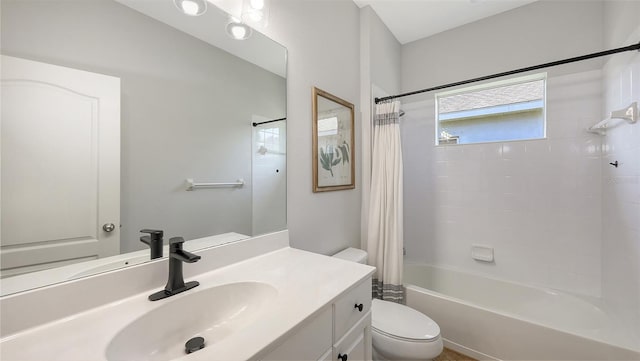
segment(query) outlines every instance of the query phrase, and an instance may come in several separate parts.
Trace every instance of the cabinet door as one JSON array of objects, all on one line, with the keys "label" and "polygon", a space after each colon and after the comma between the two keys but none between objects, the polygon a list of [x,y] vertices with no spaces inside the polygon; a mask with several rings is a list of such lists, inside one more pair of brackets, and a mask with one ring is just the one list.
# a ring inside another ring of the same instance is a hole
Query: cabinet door
[{"label": "cabinet door", "polygon": [[339,356],[347,355],[347,359],[350,361],[367,361],[372,359],[371,350],[370,317],[370,312],[359,322],[339,341],[334,346],[334,351],[333,360],[340,360]]},{"label": "cabinet door", "polygon": [[269,352],[266,356],[261,359],[264,361],[288,361],[311,360],[316,360],[324,355],[326,350],[331,349],[332,341],[332,316],[331,307],[327,307],[319,315],[307,322],[291,336],[274,349]]},{"label": "cabinet door", "polygon": [[357,338],[351,344],[346,347],[336,347],[336,358],[338,361],[341,356],[346,355],[348,356],[348,360],[357,361],[365,361],[365,346],[364,335],[363,333],[359,333]]},{"label": "cabinet door", "polygon": [[371,279],[369,278],[359,284],[354,288],[348,291],[339,298],[334,304],[334,340],[338,340],[344,336],[353,326],[361,320],[364,315],[370,311],[371,305]]}]

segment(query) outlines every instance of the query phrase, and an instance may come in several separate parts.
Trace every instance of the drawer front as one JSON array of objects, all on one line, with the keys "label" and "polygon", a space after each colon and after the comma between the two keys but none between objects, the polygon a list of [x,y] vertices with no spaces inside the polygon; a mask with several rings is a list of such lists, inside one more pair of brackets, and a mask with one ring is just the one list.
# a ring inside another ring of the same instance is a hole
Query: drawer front
[{"label": "drawer front", "polygon": [[339,361],[345,358],[349,361],[371,361],[371,352],[370,317],[370,313],[367,313],[363,319],[355,325],[352,329],[348,331],[346,335],[334,345],[334,354],[333,359]]},{"label": "drawer front", "polygon": [[[346,293],[334,303],[334,340],[338,340],[366,314],[370,311],[372,295],[371,286],[371,278],[367,278],[355,287]],[[362,310],[355,305],[362,305]]]},{"label": "drawer front", "polygon": [[331,361],[332,359],[332,354],[333,350],[334,349],[330,348],[317,360],[320,361]]},{"label": "drawer front", "polygon": [[332,321],[332,313],[331,307],[328,307],[310,321],[305,321],[305,324],[294,334],[273,350],[265,357],[261,360],[277,360],[281,361],[290,360],[319,360],[332,345],[331,329]]}]

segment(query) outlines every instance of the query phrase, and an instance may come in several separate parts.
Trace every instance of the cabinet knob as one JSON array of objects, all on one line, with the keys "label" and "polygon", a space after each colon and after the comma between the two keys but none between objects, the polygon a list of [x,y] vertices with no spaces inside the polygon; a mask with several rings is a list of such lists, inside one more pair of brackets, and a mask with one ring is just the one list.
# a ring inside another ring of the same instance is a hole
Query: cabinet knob
[{"label": "cabinet knob", "polygon": [[[354,308],[358,309],[360,313],[361,311],[362,313],[363,308],[363,304],[361,303],[359,304],[355,304]],[[345,361],[347,360],[342,360]]]},{"label": "cabinet knob", "polygon": [[337,358],[341,360],[342,361],[347,361],[348,359],[348,355],[346,354],[339,354]]}]

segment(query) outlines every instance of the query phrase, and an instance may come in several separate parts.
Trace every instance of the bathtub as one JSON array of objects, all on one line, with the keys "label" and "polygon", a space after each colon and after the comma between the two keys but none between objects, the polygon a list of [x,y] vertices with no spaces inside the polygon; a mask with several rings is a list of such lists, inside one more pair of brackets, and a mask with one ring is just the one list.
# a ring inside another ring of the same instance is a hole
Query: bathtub
[{"label": "bathtub", "polygon": [[404,278],[407,305],[424,313],[439,324],[446,347],[478,359],[511,360],[640,360],[640,338],[637,330],[625,328],[610,315],[594,304],[578,297],[553,290],[519,284],[429,265],[405,263]]}]

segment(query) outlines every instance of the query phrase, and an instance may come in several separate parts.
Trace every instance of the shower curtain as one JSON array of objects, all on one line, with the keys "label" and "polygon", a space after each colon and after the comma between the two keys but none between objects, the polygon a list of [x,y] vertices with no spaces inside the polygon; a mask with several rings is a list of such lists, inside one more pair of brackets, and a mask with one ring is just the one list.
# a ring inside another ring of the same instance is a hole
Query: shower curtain
[{"label": "shower curtain", "polygon": [[400,303],[404,303],[404,289],[402,285],[403,263],[403,169],[399,121],[400,101],[392,101],[376,105],[373,128],[373,140],[370,203],[369,207],[367,251],[370,258],[370,264],[376,267],[376,272],[373,279],[373,297]]}]

